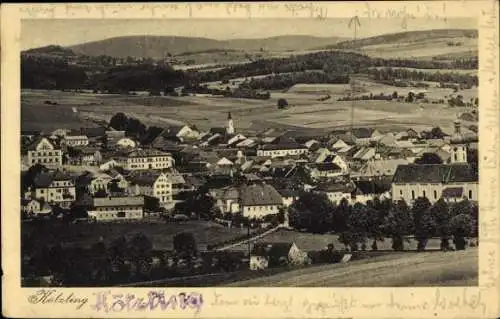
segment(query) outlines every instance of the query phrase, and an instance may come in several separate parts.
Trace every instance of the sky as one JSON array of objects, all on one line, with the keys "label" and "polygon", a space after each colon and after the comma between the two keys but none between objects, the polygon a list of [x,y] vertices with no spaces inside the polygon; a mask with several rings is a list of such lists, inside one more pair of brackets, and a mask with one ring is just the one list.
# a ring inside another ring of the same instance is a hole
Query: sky
[{"label": "sky", "polygon": [[[353,30],[348,28],[348,19],[342,18],[315,19],[309,18],[293,19],[289,18],[275,19],[195,19],[138,19],[26,19],[21,21],[21,50],[39,47],[53,44],[67,46],[121,36],[134,35],[142,35],[204,37],[220,40],[250,38],[263,38],[284,35],[308,35],[322,37],[353,37]],[[458,18],[443,20],[428,20],[423,18],[409,19],[406,23],[406,29],[403,28],[402,19],[388,18],[381,19],[369,18],[361,18],[361,26],[358,31],[358,37],[368,37],[388,33],[419,30],[455,28],[462,29],[477,29],[477,20],[468,18]]]}]

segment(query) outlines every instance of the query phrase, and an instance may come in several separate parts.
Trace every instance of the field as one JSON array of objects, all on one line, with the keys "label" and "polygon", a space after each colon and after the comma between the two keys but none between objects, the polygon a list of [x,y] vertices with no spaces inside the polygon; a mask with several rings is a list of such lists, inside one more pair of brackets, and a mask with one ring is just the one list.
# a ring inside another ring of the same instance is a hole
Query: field
[{"label": "field", "polygon": [[[199,222],[194,221],[169,224],[156,222],[105,223],[87,224],[55,225],[44,230],[43,226],[39,229],[36,238],[37,245],[52,245],[59,242],[69,245],[80,245],[84,247],[88,247],[97,242],[102,238],[103,242],[108,243],[121,236],[131,237],[140,232],[144,233],[151,240],[154,249],[163,250],[169,250],[173,249],[173,237],[180,232],[192,232],[200,250],[206,249],[206,245],[218,243],[235,237],[247,234],[247,229],[232,228],[230,229],[214,223]],[[33,231],[32,225],[23,222],[22,229],[23,236],[29,234]]]},{"label": "field", "polygon": [[346,263],[318,266],[295,270],[275,275],[232,283],[227,285],[231,287],[263,287],[267,286],[278,287],[377,287],[383,286],[387,287],[460,286],[474,286],[478,284],[478,251],[475,247],[465,251],[447,252],[401,253],[395,253],[363,260],[353,261]]},{"label": "field", "polygon": [[[261,130],[271,127],[279,127],[287,129],[304,130],[316,129],[322,131],[349,126],[352,103],[335,101],[342,96],[347,87],[340,85],[309,85],[299,84],[284,92],[271,92],[271,100],[258,100],[199,96],[177,97],[124,96],[116,95],[83,94],[67,92],[23,90],[21,97],[22,130],[33,130],[37,129],[50,131],[62,127],[66,128],[96,125],[96,121],[108,121],[118,110],[138,119],[147,125],[165,126],[171,124],[185,123],[194,124],[201,129],[206,130],[212,127],[225,125],[227,112],[231,112],[237,129],[241,132]],[[360,101],[355,103],[354,125],[377,127],[381,130],[396,130],[411,127],[418,130],[439,126],[451,133],[452,123],[465,108],[451,108],[446,105],[426,104],[412,104],[382,101]],[[401,95],[407,94],[410,88],[396,88],[391,86],[365,81],[363,90],[376,94],[383,93],[387,94],[397,91]],[[427,95],[433,98],[444,98],[452,93],[451,89],[430,88]],[[460,91],[466,101],[477,95],[477,87],[469,90]],[[286,98],[291,108],[279,110],[276,105],[279,98]],[[326,94],[331,94],[331,100],[319,101],[319,97]],[[59,104],[55,105],[44,104],[47,100]],[[78,114],[73,113],[72,107],[76,107]]]}]

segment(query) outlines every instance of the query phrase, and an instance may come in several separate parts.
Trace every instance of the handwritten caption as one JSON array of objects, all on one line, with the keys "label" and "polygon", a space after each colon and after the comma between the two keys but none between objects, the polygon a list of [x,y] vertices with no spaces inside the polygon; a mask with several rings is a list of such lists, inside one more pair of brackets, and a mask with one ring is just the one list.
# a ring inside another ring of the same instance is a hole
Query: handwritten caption
[{"label": "handwritten caption", "polygon": [[[208,2],[206,3],[157,3],[136,5],[130,4],[67,4],[59,6],[30,4],[21,6],[20,12],[28,18],[37,18],[76,17],[82,15],[97,15],[103,18],[109,18],[118,17],[129,14],[136,16],[141,13],[150,18],[176,17],[184,14],[188,17],[194,18],[202,16],[212,9],[218,11],[215,17],[219,17],[222,12],[229,16],[234,16],[250,18],[254,17],[274,15],[294,17],[324,19],[334,17],[335,5],[310,2],[266,3],[245,3],[241,2],[225,3]],[[438,4],[419,3],[402,6],[395,8],[385,8],[366,2],[352,8],[357,8],[355,14],[362,18],[393,18],[402,19],[405,24],[407,19],[424,18],[431,20],[447,20],[448,16],[445,2]]]},{"label": "handwritten caption", "polygon": [[33,294],[28,296],[28,302],[32,304],[71,304],[76,306],[76,309],[80,309],[88,303],[88,298],[84,296],[78,296],[73,293],[74,292],[68,293],[61,292],[55,289],[42,289],[37,291]]},{"label": "handwritten caption", "polygon": [[109,312],[153,311],[160,310],[164,311],[177,309],[186,310],[194,310],[196,314],[200,311],[203,305],[203,296],[199,293],[193,292],[187,293],[183,292],[175,294],[166,294],[166,291],[159,290],[157,291],[151,291],[145,296],[140,296],[130,293],[113,293],[109,291],[94,293],[96,298],[95,303],[90,307],[95,311],[108,313]]}]

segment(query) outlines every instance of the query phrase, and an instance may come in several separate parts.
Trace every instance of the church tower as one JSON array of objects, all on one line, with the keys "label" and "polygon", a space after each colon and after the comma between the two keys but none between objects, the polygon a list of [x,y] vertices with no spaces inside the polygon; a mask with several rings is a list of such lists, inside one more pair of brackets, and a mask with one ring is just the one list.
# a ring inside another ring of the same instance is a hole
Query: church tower
[{"label": "church tower", "polygon": [[231,114],[229,111],[227,119],[227,124],[226,131],[228,135],[233,135],[234,133],[234,126]]},{"label": "church tower", "polygon": [[467,144],[461,132],[461,126],[460,121],[454,121],[455,131],[450,140],[451,148],[452,146],[451,161],[452,164],[462,164],[467,163]]}]

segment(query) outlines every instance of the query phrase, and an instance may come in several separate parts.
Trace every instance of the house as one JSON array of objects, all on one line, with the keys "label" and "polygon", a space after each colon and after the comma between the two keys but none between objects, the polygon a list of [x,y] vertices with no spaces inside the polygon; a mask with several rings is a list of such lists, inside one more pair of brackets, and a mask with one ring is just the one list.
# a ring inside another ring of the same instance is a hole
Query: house
[{"label": "house", "polygon": [[44,137],[38,137],[30,144],[26,146],[24,160],[27,165],[32,166],[36,164],[40,164],[45,166],[48,168],[54,168],[62,166],[62,152],[60,149],[56,148],[54,144],[50,142],[48,138]]},{"label": "house", "polygon": [[136,148],[138,145],[138,143],[132,139],[128,137],[121,137],[123,138],[119,138],[116,142],[116,146],[124,148]]},{"label": "house", "polygon": [[314,179],[323,178],[331,178],[341,176],[346,173],[345,172],[338,164],[330,162],[324,162],[322,163],[315,163],[308,165],[310,177]]},{"label": "house", "polygon": [[115,159],[124,169],[129,170],[141,170],[160,169],[164,169],[169,168],[173,166],[173,159],[170,153],[162,152],[157,150],[151,149],[136,149],[129,151],[123,150],[122,152],[118,152]]},{"label": "house", "polygon": [[237,144],[246,140],[247,138],[242,134],[236,134],[228,139],[227,144],[230,145]]},{"label": "house", "polygon": [[391,179],[387,178],[377,178],[375,179],[371,179],[357,180],[353,181],[355,188],[354,192],[352,193],[351,200],[352,204],[357,202],[365,204],[375,198],[382,199],[386,198],[390,198],[391,184]]},{"label": "house", "polygon": [[409,164],[409,161],[405,159],[382,159],[380,160],[373,160],[366,162],[357,174],[350,174],[354,177],[358,176],[363,178],[378,177],[392,177],[395,173],[399,165]]},{"label": "house", "polygon": [[256,145],[256,141],[253,139],[249,138],[244,140],[238,141],[235,145],[235,147],[240,148],[250,148],[255,146]]},{"label": "house", "polygon": [[283,202],[283,207],[287,208],[293,204],[299,198],[299,194],[298,191],[287,188],[283,188],[281,189],[277,189],[278,193],[281,195]]},{"label": "house", "polygon": [[274,158],[275,157],[296,156],[302,154],[306,154],[310,151],[308,148],[298,143],[294,142],[285,142],[287,143],[271,144],[266,144],[257,149],[257,157],[270,157]]},{"label": "house", "polygon": [[114,167],[118,167],[119,165],[119,164],[116,160],[112,159],[110,159],[106,161],[99,165],[99,170],[104,171],[106,171],[111,169]]},{"label": "house", "polygon": [[62,207],[69,207],[76,197],[75,185],[71,177],[63,172],[58,170],[50,172],[42,172],[35,177],[31,197],[35,199],[43,199],[45,202],[58,204]]},{"label": "house", "polygon": [[[444,164],[424,165],[411,164],[407,165],[399,165],[392,181],[392,196],[393,200],[403,199],[408,203],[412,203],[417,197],[427,197],[432,204],[445,195],[449,198],[455,198],[449,194],[459,194],[458,188],[461,189],[461,194],[470,200],[477,201],[478,197],[478,170],[472,166],[467,164]],[[452,189],[453,191],[449,190],[444,192],[445,189]]]},{"label": "house", "polygon": [[108,186],[113,179],[110,175],[103,173],[98,173],[93,175],[89,185],[88,187],[90,194],[94,194],[100,191],[104,191],[106,194],[108,191]]},{"label": "house", "polygon": [[322,184],[315,188],[314,192],[326,195],[330,202],[339,204],[341,200],[345,198],[349,203],[351,200],[351,194],[355,188],[354,184],[348,183],[329,183],[327,184]]},{"label": "house", "polygon": [[102,157],[101,153],[99,149],[94,147],[69,147],[67,151],[68,163],[72,165],[92,166],[97,165],[102,162]]},{"label": "house", "polygon": [[52,132],[50,136],[52,136],[62,138],[71,133],[71,131],[70,129],[58,128]]},{"label": "house", "polygon": [[128,193],[129,195],[138,196],[138,195],[154,197],[159,200],[159,205],[163,207],[169,207],[173,204],[172,183],[163,173],[156,171],[151,171],[149,172],[139,172],[131,174],[128,179],[129,180]]},{"label": "house", "polygon": [[32,200],[22,200],[21,207],[22,211],[27,214],[31,216],[34,215],[46,215],[51,213],[52,211],[52,207],[47,203],[43,201],[35,199],[30,199]]},{"label": "house", "polygon": [[230,186],[220,189],[219,191],[215,191],[216,204],[224,215],[226,213],[234,214],[240,212],[240,193],[237,187]]},{"label": "house", "polygon": [[372,147],[363,147],[357,151],[353,156],[353,160],[358,161],[367,161],[375,157],[376,153],[376,149]]},{"label": "house", "polygon": [[144,215],[144,197],[140,196],[134,197],[116,197],[94,198],[92,207],[88,211],[89,217],[99,221],[127,220],[128,219],[142,219]]},{"label": "house", "polygon": [[171,182],[172,186],[172,195],[175,197],[177,194],[185,189],[186,180],[184,178],[176,169],[172,167],[163,171],[163,173],[168,179]]},{"label": "house", "polygon": [[160,135],[161,136],[169,140],[176,141],[195,140],[200,138],[200,133],[196,130],[187,125],[172,125],[167,128],[166,127]]},{"label": "house", "polygon": [[119,140],[127,136],[125,131],[109,130],[107,130],[105,133],[105,137],[106,143],[108,146],[112,146],[116,145]]},{"label": "house", "polygon": [[102,172],[108,175],[112,178],[112,183],[114,182],[118,188],[123,189],[127,189],[129,184],[122,169],[118,168],[120,167],[116,167]]},{"label": "house", "polygon": [[61,146],[72,147],[86,146],[89,145],[89,140],[87,136],[83,135],[67,135],[62,138],[61,142]]},{"label": "house", "polygon": [[279,213],[279,209],[283,206],[283,199],[276,189],[270,185],[260,182],[248,185],[243,185],[240,189],[240,208],[244,217],[259,219],[267,215]]},{"label": "house", "polygon": [[342,149],[348,148],[351,146],[345,142],[345,141],[341,139],[334,138],[327,142],[327,144],[331,147],[330,148],[336,151]]},{"label": "house", "polygon": [[273,243],[261,242],[255,244],[250,254],[250,264],[249,266],[251,270],[257,270],[288,265],[306,265],[312,263],[307,253],[299,249],[295,243],[283,243],[277,242]]},{"label": "house", "polygon": [[345,133],[348,135],[354,140],[355,144],[360,145],[367,145],[374,141],[382,135],[378,130],[370,128],[354,128],[350,131]]}]

